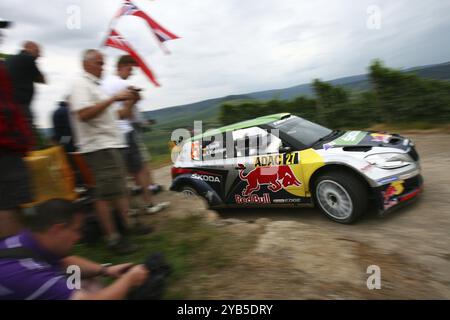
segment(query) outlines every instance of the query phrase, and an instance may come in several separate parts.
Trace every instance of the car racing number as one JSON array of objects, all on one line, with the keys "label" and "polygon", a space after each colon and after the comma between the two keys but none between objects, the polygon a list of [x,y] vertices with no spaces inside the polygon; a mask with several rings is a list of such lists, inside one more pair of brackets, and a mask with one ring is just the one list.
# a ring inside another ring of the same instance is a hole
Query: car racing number
[{"label": "car racing number", "polygon": [[255,158],[254,165],[255,167],[268,166],[273,166],[290,165],[299,164],[299,154],[300,153],[297,152],[293,153],[289,153],[272,155],[258,156]]}]

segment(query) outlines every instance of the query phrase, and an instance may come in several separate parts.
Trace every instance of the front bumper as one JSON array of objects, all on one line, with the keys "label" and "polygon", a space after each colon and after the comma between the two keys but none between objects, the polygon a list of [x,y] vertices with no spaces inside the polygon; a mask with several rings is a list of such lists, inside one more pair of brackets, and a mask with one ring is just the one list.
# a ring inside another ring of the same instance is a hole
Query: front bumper
[{"label": "front bumper", "polygon": [[423,177],[419,174],[415,176],[404,180],[400,180],[394,181],[388,184],[375,188],[375,192],[378,205],[379,213],[380,215],[384,215],[411,202],[416,199],[418,195],[422,192],[423,188]]}]

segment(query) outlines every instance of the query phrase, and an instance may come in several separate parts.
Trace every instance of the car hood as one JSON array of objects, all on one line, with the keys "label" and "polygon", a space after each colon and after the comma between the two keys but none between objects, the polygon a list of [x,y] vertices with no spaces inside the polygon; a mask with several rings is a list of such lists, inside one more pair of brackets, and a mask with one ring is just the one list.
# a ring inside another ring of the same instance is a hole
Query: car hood
[{"label": "car hood", "polygon": [[335,147],[343,147],[346,149],[361,149],[375,147],[386,147],[407,150],[411,145],[411,141],[408,139],[397,134],[392,134],[384,132],[362,131],[344,131],[339,136],[334,138],[329,141],[323,143],[322,148],[326,150]]}]

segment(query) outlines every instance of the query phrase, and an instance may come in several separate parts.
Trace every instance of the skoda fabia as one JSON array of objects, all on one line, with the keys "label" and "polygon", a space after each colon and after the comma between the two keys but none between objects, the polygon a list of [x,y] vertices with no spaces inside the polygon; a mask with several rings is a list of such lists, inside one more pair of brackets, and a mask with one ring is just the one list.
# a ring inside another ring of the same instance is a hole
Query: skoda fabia
[{"label": "skoda fabia", "polygon": [[196,195],[205,198],[211,208],[242,207],[263,207],[314,205],[329,218],[339,223],[352,223],[367,211],[369,204],[373,204],[381,215],[413,200],[421,192],[423,182],[420,172],[419,156],[412,141],[399,135],[377,132],[332,130],[291,114],[281,113],[262,117],[230,125],[195,136],[182,145],[172,169],[172,180],[171,190],[182,192],[187,195]]}]

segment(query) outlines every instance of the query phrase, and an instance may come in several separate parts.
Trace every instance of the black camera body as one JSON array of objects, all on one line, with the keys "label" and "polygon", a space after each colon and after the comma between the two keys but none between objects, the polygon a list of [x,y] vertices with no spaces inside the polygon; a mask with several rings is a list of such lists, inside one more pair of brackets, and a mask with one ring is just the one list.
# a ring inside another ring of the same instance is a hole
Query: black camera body
[{"label": "black camera body", "polygon": [[172,272],[171,268],[167,263],[164,257],[161,253],[154,253],[148,257],[144,263],[145,267],[150,271],[150,275],[146,282],[141,286],[137,288],[130,292],[127,298],[129,300],[158,300],[162,299],[166,286],[167,278]]}]

